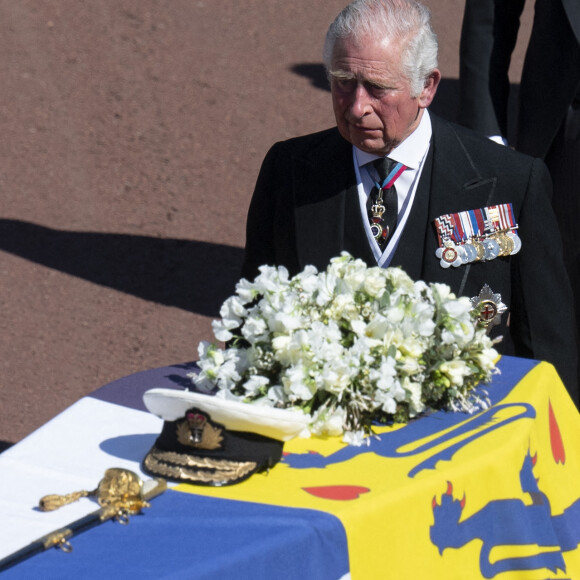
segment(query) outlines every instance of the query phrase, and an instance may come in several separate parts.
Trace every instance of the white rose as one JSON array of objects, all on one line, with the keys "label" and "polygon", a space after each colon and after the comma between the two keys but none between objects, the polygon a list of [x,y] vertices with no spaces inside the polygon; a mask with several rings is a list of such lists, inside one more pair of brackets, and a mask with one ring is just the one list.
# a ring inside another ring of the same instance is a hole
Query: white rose
[{"label": "white rose", "polygon": [[386,281],[384,276],[380,270],[372,268],[368,273],[364,280],[363,284],[365,292],[372,297],[376,298],[380,297],[383,293],[385,289],[386,285]]},{"label": "white rose", "polygon": [[447,376],[453,385],[459,386],[463,385],[464,377],[470,374],[469,367],[465,361],[458,359],[444,362],[440,365],[439,370]]},{"label": "white rose", "polygon": [[414,283],[412,279],[400,268],[391,267],[386,269],[386,274],[389,281],[393,286],[401,292],[411,293],[413,291]]}]

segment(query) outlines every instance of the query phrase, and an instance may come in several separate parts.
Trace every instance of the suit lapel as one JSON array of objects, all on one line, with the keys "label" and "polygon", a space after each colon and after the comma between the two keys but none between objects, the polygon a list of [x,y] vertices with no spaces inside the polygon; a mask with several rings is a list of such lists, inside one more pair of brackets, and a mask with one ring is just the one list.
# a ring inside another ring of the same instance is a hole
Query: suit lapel
[{"label": "suit lapel", "polygon": [[442,214],[455,213],[488,205],[496,183],[495,176],[486,177],[482,175],[459,137],[450,124],[431,114],[433,133],[431,146],[416,194],[416,198],[398,249],[391,265],[401,265],[413,279],[420,279],[448,284],[455,293],[461,294],[469,277],[470,265],[455,268],[443,269],[435,255],[439,243],[433,221]]},{"label": "suit lapel", "polygon": [[293,159],[295,206],[296,240],[299,262],[302,269],[310,263],[320,269],[325,269],[331,258],[337,256],[344,250],[370,264],[375,261],[367,241],[360,210],[352,157],[352,146],[339,135],[337,130],[333,130],[305,155]]},{"label": "suit lapel", "polygon": [[425,275],[428,279],[447,283],[457,295],[463,295],[471,269],[471,265],[443,269],[435,255],[438,244],[437,234],[433,223],[434,219],[444,214],[453,213],[484,207],[490,205],[497,185],[497,176],[493,174],[483,174],[477,164],[477,160],[470,155],[461,137],[449,123],[434,116],[434,165],[432,185],[432,191],[438,193],[431,198],[429,214],[430,229],[426,245],[426,258],[424,264]]},{"label": "suit lapel", "polygon": [[576,0],[562,0],[569,22],[572,28],[577,41],[580,45],[580,3]]}]

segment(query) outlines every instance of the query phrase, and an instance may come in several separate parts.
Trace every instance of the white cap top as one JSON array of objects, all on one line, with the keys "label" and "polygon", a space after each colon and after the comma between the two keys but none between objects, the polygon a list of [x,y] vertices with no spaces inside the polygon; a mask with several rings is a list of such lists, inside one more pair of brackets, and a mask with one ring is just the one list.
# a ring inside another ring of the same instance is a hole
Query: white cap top
[{"label": "white cap top", "polygon": [[287,441],[297,436],[306,429],[310,420],[310,416],[297,409],[281,409],[229,400],[206,394],[162,388],[154,388],[145,392],[143,398],[145,405],[150,412],[166,421],[175,421],[184,417],[186,411],[192,408],[197,408],[207,413],[213,421],[223,424],[228,430],[254,433],[282,441]]}]

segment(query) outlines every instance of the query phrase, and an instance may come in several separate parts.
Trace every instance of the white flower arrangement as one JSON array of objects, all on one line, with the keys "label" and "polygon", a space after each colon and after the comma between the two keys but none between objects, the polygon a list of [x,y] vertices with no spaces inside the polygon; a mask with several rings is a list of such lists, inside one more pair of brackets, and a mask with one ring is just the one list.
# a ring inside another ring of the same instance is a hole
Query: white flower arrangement
[{"label": "white flower arrangement", "polygon": [[262,266],[254,282],[243,279],[236,285],[236,293],[225,301],[220,312],[221,319],[213,322],[215,339],[229,343],[225,350],[205,341],[199,345],[199,373],[189,375],[199,391],[216,391],[215,396],[252,404],[291,409],[310,415],[309,432],[321,436],[342,435],[346,442],[360,445],[371,431],[373,422],[406,422],[429,408],[471,412],[488,405],[484,396],[473,390],[478,384],[488,382],[495,371],[497,353],[483,326],[479,326],[469,298],[455,296],[446,285],[412,281],[401,269],[371,267],[345,253],[332,260],[324,273],[310,266],[291,279],[285,267]]}]

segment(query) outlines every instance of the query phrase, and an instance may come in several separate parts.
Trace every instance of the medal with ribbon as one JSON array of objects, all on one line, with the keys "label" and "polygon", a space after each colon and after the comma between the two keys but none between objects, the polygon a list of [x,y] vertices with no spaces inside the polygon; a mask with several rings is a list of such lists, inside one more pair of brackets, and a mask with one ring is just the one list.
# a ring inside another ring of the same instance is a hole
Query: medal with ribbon
[{"label": "medal with ribbon", "polygon": [[396,190],[393,190],[394,200],[394,208],[391,203],[390,211],[393,213],[389,216],[391,224],[389,225],[384,218],[385,213],[387,210],[387,203],[384,198],[385,192],[393,187],[395,182],[407,167],[399,162],[393,163],[392,168],[384,179],[374,182],[377,194],[375,199],[370,208],[371,213],[370,220],[371,233],[381,247],[386,244],[387,240],[392,234],[397,222]]},{"label": "medal with ribbon", "polygon": [[521,240],[517,233],[518,226],[515,220],[511,203],[506,203],[483,208],[464,211],[440,216],[434,220],[439,242],[439,247],[436,251],[436,256],[443,268],[456,267],[473,262],[482,261],[490,261],[496,258],[516,254],[521,248]]}]

